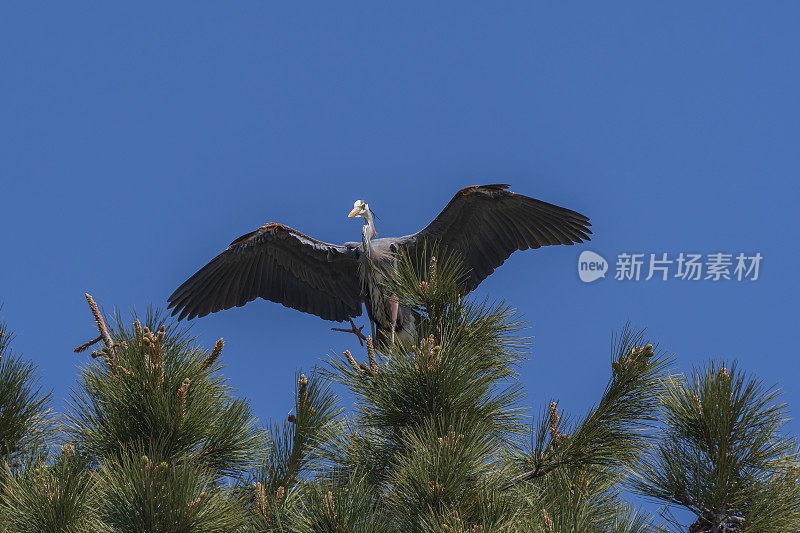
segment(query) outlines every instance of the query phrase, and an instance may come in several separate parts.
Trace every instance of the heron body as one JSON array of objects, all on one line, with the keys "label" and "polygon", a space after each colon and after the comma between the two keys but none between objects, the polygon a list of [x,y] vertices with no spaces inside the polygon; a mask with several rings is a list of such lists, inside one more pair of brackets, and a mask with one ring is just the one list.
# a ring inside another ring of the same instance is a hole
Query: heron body
[{"label": "heron body", "polygon": [[[362,231],[362,247],[365,252],[358,257],[358,270],[368,314],[372,323],[379,325],[376,332],[379,342],[384,340],[385,333],[389,333],[389,340],[394,341],[397,334],[404,342],[413,339],[416,316],[408,309],[398,305],[397,297],[384,290],[387,280],[397,266],[397,248],[392,239],[378,239],[372,215],[367,204],[357,201],[349,216],[362,216],[365,221]],[[380,327],[388,324],[388,328]]]},{"label": "heron body", "polygon": [[364,218],[361,242],[350,242],[340,245],[321,242],[282,224],[270,223],[233,241],[230,246],[183,283],[167,300],[174,316],[190,319],[233,307],[239,307],[259,297],[333,321],[345,321],[360,316],[363,302],[379,340],[412,340],[416,318],[411,310],[398,305],[396,297],[386,289],[386,280],[397,266],[397,253],[403,249],[413,253],[434,245],[445,251],[457,252],[466,267],[465,292],[471,291],[507,259],[514,251],[550,245],[581,243],[590,239],[589,219],[580,213],[508,191],[507,184],[466,187],[458,192],[439,215],[427,226],[417,233],[397,238],[378,238],[372,214],[367,204],[359,199],[348,216]]}]

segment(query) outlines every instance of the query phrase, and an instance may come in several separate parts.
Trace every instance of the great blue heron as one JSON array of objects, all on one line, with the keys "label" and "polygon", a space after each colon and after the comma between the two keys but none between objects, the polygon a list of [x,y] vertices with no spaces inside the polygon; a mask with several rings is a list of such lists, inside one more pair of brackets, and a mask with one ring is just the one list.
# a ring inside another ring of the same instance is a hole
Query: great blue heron
[{"label": "great blue heron", "polygon": [[361,315],[362,301],[379,339],[394,339],[396,334],[407,341],[414,332],[414,314],[398,304],[397,299],[384,288],[385,277],[395,265],[396,255],[403,248],[413,254],[421,252],[424,246],[436,246],[459,254],[467,271],[464,282],[465,293],[472,290],[507,259],[513,251],[559,244],[570,245],[589,240],[589,218],[574,211],[508,191],[508,185],[494,184],[467,187],[459,191],[436,218],[418,233],[398,238],[377,238],[372,212],[365,202],[358,199],[348,217],[363,217],[362,240],[339,245],[322,242],[281,224],[269,223],[234,240],[229,247],[183,283],[168,299],[172,314],[188,319],[243,305],[259,297],[332,321],[350,321],[354,334],[364,338],[351,319]]}]

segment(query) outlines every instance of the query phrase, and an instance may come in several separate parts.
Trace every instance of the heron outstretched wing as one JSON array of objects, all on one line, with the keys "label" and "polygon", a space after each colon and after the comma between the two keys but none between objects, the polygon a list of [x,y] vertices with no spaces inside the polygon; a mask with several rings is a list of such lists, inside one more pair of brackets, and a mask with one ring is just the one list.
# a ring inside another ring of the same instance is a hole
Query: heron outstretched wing
[{"label": "heron outstretched wing", "polygon": [[436,218],[427,226],[417,233],[397,240],[397,244],[413,251],[420,250],[424,243],[437,244],[442,253],[453,251],[459,254],[467,269],[466,289],[470,291],[505,261],[514,251],[560,244],[570,245],[590,240],[589,219],[580,213],[509,191],[506,184],[494,184],[467,187],[459,191]]},{"label": "heron outstretched wing", "polygon": [[357,272],[357,251],[354,247],[330,244],[319,241],[281,224],[270,223],[233,241],[230,246],[183,283],[168,299],[173,315],[179,314],[179,319],[199,317],[225,309],[241,306],[259,297],[329,320],[340,321],[361,315],[360,283]]}]

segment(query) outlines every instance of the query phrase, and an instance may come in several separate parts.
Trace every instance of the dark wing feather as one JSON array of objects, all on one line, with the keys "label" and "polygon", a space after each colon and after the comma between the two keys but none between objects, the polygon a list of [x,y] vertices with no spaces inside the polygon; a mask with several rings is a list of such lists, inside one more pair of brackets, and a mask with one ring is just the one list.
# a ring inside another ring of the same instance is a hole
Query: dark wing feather
[{"label": "dark wing feather", "polygon": [[570,245],[590,240],[589,219],[583,215],[574,211],[508,191],[508,184],[488,185],[466,187],[458,192],[439,215],[426,227],[418,233],[398,239],[396,244],[419,252],[424,243],[437,244],[443,254],[453,250],[460,255],[469,271],[466,282],[468,291],[472,290],[507,259],[516,250],[561,244]]},{"label": "dark wing feather", "polygon": [[270,223],[233,241],[231,245],[181,285],[168,299],[173,315],[179,314],[179,319],[199,317],[221,310],[241,306],[259,297],[333,321],[341,321],[361,315],[361,287],[357,272],[357,252],[354,246],[339,246],[318,241],[286,226]]}]

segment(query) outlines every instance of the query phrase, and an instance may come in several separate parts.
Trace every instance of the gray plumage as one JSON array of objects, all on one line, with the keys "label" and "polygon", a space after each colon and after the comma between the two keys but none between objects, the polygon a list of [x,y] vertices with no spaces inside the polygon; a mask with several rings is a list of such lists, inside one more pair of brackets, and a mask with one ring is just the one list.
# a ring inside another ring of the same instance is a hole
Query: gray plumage
[{"label": "gray plumage", "polygon": [[[577,212],[508,191],[506,184],[467,187],[459,191],[436,218],[418,233],[397,238],[377,238],[369,206],[359,200],[349,216],[363,216],[362,241],[339,245],[322,242],[281,224],[270,223],[233,241],[230,246],[181,285],[167,300],[174,316],[190,319],[233,307],[238,307],[257,298],[263,298],[331,321],[344,321],[361,315],[361,302],[365,303],[381,337],[392,331],[390,295],[383,290],[382,280],[395,265],[396,251],[404,248],[413,253],[421,252],[424,245],[437,245],[440,250],[456,252],[460,255],[468,272],[465,282],[465,292],[471,291],[517,250],[559,244],[570,245],[590,240],[589,219]],[[413,317],[409,310],[399,308],[395,326],[398,334],[406,337],[413,332]]]}]

